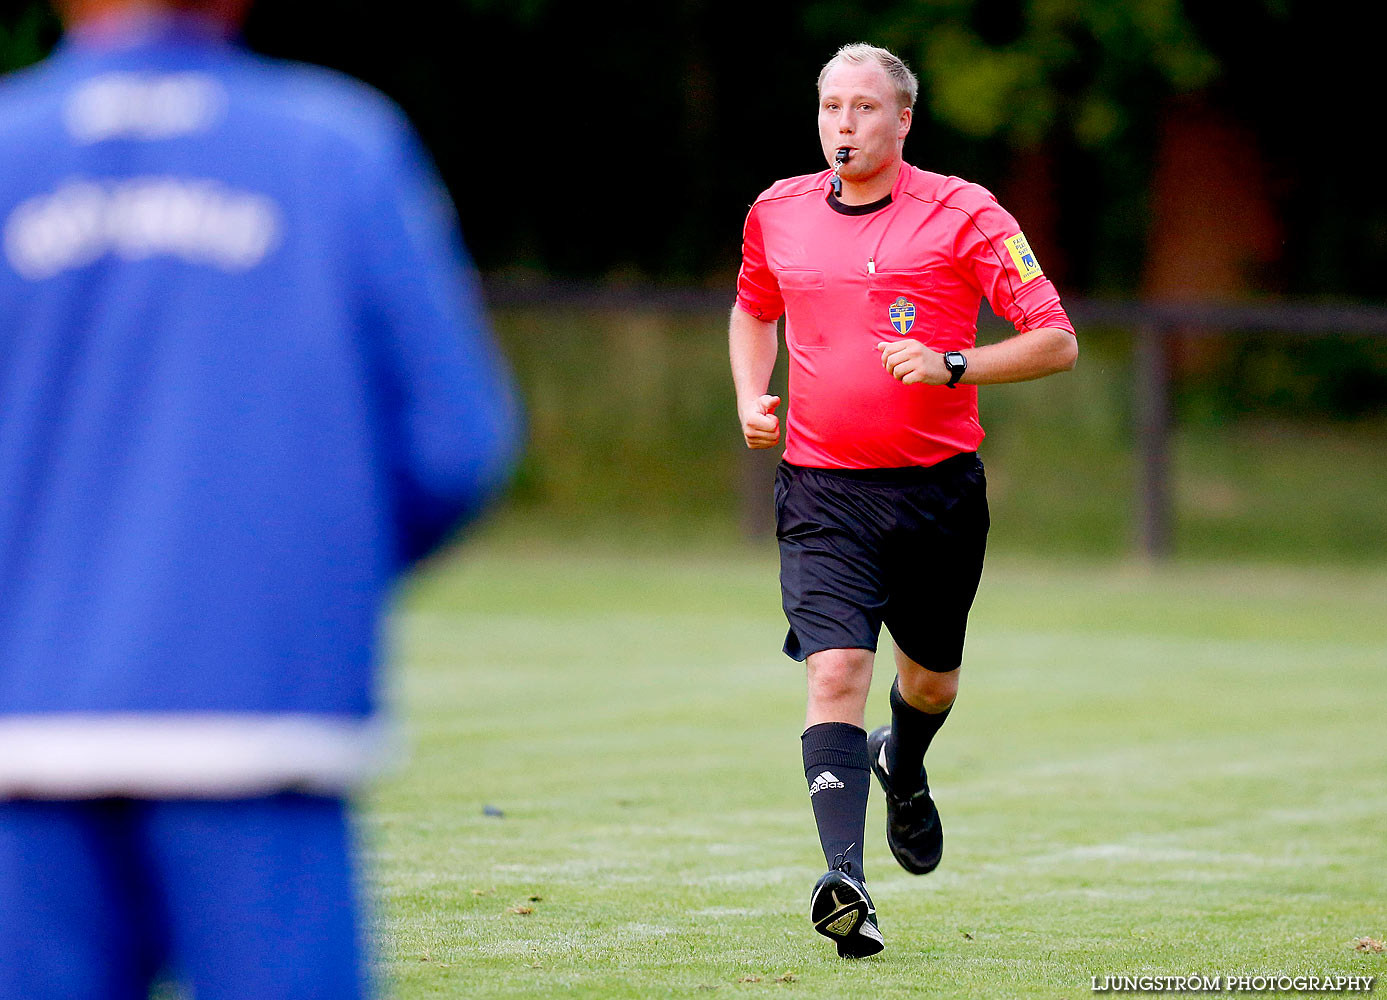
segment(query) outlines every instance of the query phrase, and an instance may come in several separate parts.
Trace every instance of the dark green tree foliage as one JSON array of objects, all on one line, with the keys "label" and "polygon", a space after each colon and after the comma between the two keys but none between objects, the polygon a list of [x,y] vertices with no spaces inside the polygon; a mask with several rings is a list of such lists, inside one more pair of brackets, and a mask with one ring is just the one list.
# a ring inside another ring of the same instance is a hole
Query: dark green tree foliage
[{"label": "dark green tree foliage", "polygon": [[[1016,147],[1035,146],[1061,134],[1086,149],[1102,149],[1122,141],[1131,127],[1142,122],[1132,111],[1172,93],[1185,93],[1207,85],[1217,74],[1220,66],[1193,31],[1178,0],[1129,0],[1120,4],[1094,0],[919,0],[858,8],[856,29],[874,35],[916,67],[927,95],[929,112],[936,120],[975,140],[1000,136]],[[808,16],[826,31],[840,12],[840,3],[819,3]]]},{"label": "dark green tree foliage", "polygon": [[[1387,208],[1367,146],[1379,120],[1376,39],[1365,14],[1310,0],[1228,0],[1220,3],[1138,0],[821,0],[809,7],[786,1],[676,0],[663,4],[594,0],[579,5],[551,0],[406,0],[387,6],[364,0],[259,0],[246,31],[260,50],[337,67],[367,80],[401,103],[418,124],[457,199],[470,246],[485,269],[727,285],[735,268],[745,207],[773,179],[822,168],[814,127],[814,82],[822,62],[844,41],[864,40],[892,46],[920,72],[924,90],[906,155],[915,163],[1004,190],[1015,171],[1015,150],[1042,147],[1053,163],[1061,242],[1070,260],[1067,288],[1119,293],[1138,289],[1151,164],[1163,102],[1197,91],[1252,128],[1267,160],[1287,244],[1283,259],[1265,281],[1263,291],[1380,298],[1387,253]],[[0,69],[26,65],[47,51],[57,37],[56,21],[43,0],[10,0],[0,5]]]},{"label": "dark green tree foliage", "polygon": [[[1129,263],[1113,272],[1103,262],[1143,243],[1146,196],[1162,108],[1172,99],[1195,95],[1252,129],[1267,164],[1277,211],[1286,228],[1285,254],[1258,291],[1381,299],[1387,256],[1387,198],[1381,197],[1377,160],[1368,150],[1381,118],[1380,36],[1367,7],[1300,0],[1125,0],[868,0],[852,5],[823,0],[806,14],[815,35],[831,32],[888,45],[913,64],[922,78],[924,114],[931,116],[936,147],[948,158],[963,137],[997,157],[1006,151],[1045,145],[1058,161],[1066,247],[1080,258],[1076,269],[1085,287],[1132,291],[1140,275]],[[967,175],[991,186],[998,171],[980,162]],[[1076,215],[1091,223],[1075,226]]]}]

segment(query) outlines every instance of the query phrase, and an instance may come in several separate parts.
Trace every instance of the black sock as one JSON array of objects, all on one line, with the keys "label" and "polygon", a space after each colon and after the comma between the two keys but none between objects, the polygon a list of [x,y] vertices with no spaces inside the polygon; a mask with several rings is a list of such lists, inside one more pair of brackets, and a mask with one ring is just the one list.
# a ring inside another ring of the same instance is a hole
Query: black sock
[{"label": "black sock", "polygon": [[910,706],[899,692],[898,681],[893,683],[890,693],[890,704],[892,712],[891,738],[886,745],[887,768],[892,787],[904,795],[917,791],[924,757],[934,736],[944,723],[952,707],[939,713],[927,713]]},{"label": "black sock", "polygon": [[802,736],[802,754],[815,819],[826,861],[831,866],[838,855],[844,855],[849,875],[864,880],[863,845],[870,774],[865,731],[856,726],[837,721],[810,726]]}]

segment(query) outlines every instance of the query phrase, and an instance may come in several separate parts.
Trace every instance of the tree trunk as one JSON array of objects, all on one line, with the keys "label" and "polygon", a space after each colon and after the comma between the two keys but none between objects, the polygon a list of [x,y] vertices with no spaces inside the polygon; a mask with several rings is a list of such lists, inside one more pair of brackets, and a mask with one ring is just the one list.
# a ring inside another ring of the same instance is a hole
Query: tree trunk
[{"label": "tree trunk", "polygon": [[1152,188],[1151,220],[1143,292],[1150,299],[1205,301],[1242,298],[1253,292],[1267,291],[1264,270],[1281,257],[1282,232],[1272,201],[1264,162],[1252,132],[1195,97],[1174,101],[1163,116]]}]

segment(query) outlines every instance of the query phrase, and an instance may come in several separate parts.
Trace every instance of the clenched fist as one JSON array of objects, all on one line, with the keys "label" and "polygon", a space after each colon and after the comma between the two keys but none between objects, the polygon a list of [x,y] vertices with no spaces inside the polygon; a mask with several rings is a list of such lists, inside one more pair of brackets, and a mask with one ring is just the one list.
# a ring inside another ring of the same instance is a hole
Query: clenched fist
[{"label": "clenched fist", "polygon": [[742,430],[746,444],[749,449],[764,449],[774,447],[780,441],[780,421],[774,412],[781,402],[780,396],[762,395],[740,413]]},{"label": "clenched fist", "polygon": [[941,385],[948,381],[950,373],[940,354],[930,350],[917,340],[909,339],[893,342],[879,342],[875,347],[881,354],[882,363],[887,372],[904,384],[923,384]]}]

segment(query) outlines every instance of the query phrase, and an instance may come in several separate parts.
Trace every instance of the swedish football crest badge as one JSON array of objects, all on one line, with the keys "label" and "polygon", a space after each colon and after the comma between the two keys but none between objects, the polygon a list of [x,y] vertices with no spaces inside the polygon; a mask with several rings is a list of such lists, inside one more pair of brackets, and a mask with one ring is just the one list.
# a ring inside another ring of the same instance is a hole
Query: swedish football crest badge
[{"label": "swedish football crest badge", "polygon": [[891,324],[898,333],[904,335],[910,331],[915,320],[916,308],[913,302],[901,296],[891,303],[888,310]]}]

